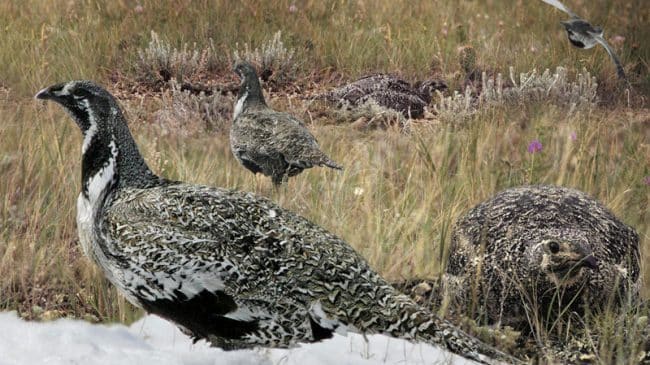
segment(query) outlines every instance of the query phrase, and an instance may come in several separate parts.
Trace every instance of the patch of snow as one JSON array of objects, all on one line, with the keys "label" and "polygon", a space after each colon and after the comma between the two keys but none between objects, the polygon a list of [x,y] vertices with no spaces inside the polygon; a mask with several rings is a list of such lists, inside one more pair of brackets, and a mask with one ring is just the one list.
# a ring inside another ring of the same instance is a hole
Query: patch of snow
[{"label": "patch of snow", "polygon": [[335,335],[333,339],[292,349],[263,349],[232,351],[227,352],[211,347],[204,341],[193,344],[191,339],[179,331],[175,325],[156,316],[148,315],[128,327],[120,324],[107,325],[90,323],[79,320],[61,319],[50,322],[29,322],[18,318],[15,312],[2,312],[0,316],[0,365],[45,364],[51,365],[66,364],[102,365],[107,364],[142,365],[148,364],[165,365],[317,365],[434,364],[474,364],[470,361],[435,347],[423,344],[414,344],[380,335],[367,336],[368,342],[361,335],[353,334],[346,336]]}]

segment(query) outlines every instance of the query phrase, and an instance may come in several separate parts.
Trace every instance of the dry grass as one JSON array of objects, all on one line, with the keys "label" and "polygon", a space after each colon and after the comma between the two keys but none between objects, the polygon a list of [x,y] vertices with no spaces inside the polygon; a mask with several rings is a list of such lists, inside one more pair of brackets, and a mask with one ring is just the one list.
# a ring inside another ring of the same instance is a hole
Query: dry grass
[{"label": "dry grass", "polygon": [[[503,188],[526,183],[551,183],[575,187],[594,195],[640,233],[644,263],[650,254],[650,186],[643,180],[650,175],[650,113],[642,107],[650,87],[648,64],[650,29],[643,24],[650,11],[641,1],[571,4],[576,11],[605,26],[609,35],[620,34],[627,38],[618,51],[636,88],[631,109],[625,96],[616,93],[614,69],[602,48],[584,52],[570,47],[557,21],[563,16],[540,2],[448,1],[395,2],[391,1],[324,2],[308,1],[297,3],[298,11],[289,13],[290,2],[233,1],[173,2],[142,1],[142,12],[134,2],[9,1],[0,3],[0,23],[6,25],[0,49],[0,177],[0,309],[18,309],[27,317],[50,318],[66,314],[92,319],[130,321],[140,314],[121,299],[84,257],[76,240],[75,201],[79,189],[81,137],[75,125],[55,106],[44,107],[30,98],[38,89],[61,80],[89,78],[111,86],[116,73],[129,83],[137,79],[139,63],[154,31],[176,49],[202,50],[210,48],[215,55],[196,79],[217,78],[235,81],[229,70],[237,44],[259,49],[280,29],[287,49],[295,49],[295,84],[313,88],[311,75],[342,75],[349,79],[371,71],[393,72],[422,80],[430,75],[432,58],[454,87],[460,73],[455,50],[461,44],[472,43],[482,63],[505,74],[511,64],[518,71],[566,66],[570,78],[586,69],[599,81],[599,98],[610,101],[606,106],[590,106],[569,112],[567,105],[540,102],[497,105],[480,109],[463,118],[464,122],[418,123],[406,134],[396,129],[361,131],[333,122],[319,106],[301,102],[295,95],[271,93],[270,104],[300,115],[311,127],[326,152],[346,167],[342,173],[316,168],[291,180],[285,190],[272,194],[269,181],[263,180],[261,191],[284,207],[300,213],[347,240],[385,276],[392,279],[434,275],[440,271],[453,222],[467,209]],[[257,190],[258,182],[233,159],[225,133],[173,133],[184,125],[201,126],[206,124],[205,105],[225,114],[221,100],[208,104],[170,91],[166,94],[147,94],[122,100],[142,152],[154,170],[175,179],[247,190]],[[593,323],[594,331],[625,345],[640,340],[637,331],[611,331],[616,320],[601,317]],[[189,108],[182,125],[162,128],[158,115],[175,118],[168,106],[176,101]],[[607,363],[621,347],[601,346],[602,363]],[[529,154],[526,147],[535,138],[544,144],[541,153]],[[647,299],[650,286],[642,288]]]}]

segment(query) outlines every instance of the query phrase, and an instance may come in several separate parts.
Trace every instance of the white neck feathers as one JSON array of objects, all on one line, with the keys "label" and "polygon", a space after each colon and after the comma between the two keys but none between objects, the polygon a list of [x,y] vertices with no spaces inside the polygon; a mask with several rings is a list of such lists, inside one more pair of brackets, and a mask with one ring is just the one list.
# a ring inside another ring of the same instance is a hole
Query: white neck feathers
[{"label": "white neck feathers", "polygon": [[237,101],[234,108],[233,119],[233,120],[237,118],[241,113],[243,111],[244,105],[245,102],[248,96],[249,95],[247,91],[237,100]]},{"label": "white neck feathers", "polygon": [[92,206],[96,205],[98,201],[102,196],[105,190],[107,189],[114,179],[116,174],[116,162],[118,151],[115,141],[111,141],[109,144],[111,151],[111,156],[106,164],[86,182],[87,196],[88,203]]}]

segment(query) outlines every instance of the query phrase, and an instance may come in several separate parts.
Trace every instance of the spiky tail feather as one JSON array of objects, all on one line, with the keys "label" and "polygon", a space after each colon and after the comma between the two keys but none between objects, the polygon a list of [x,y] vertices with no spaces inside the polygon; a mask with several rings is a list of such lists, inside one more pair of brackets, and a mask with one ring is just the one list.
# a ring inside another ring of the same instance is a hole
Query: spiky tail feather
[{"label": "spiky tail feather", "polygon": [[425,342],[437,346],[441,346],[456,354],[483,364],[525,364],[524,362],[502,352],[489,345],[482,342],[459,329],[448,321],[441,319],[431,312],[419,306],[405,295],[399,294],[395,298],[400,317],[395,319],[393,324],[386,329],[380,331],[392,336],[409,340]]},{"label": "spiky tail feather", "polygon": [[330,159],[328,159],[324,161],[323,160],[322,165],[323,165],[333,169],[339,170],[343,170],[343,166],[342,166],[338,164],[332,160]]}]

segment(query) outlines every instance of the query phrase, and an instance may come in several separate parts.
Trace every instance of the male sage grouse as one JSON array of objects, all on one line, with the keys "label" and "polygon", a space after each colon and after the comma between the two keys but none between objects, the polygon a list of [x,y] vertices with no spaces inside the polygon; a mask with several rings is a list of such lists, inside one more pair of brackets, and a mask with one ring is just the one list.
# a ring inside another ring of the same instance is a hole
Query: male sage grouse
[{"label": "male sage grouse", "polygon": [[106,90],[91,81],[71,81],[42,89],[35,98],[55,101],[64,107],[82,131],[82,186],[77,205],[77,222],[80,241],[85,254],[98,264],[106,276],[130,302],[174,322],[197,340],[204,339],[226,350],[243,349],[259,346],[284,348],[331,338],[334,332],[357,331],[363,333],[378,333],[438,345],[471,359],[484,362],[517,361],[464,333],[399,293],[368,266],[365,260],[345,242],[309,221],[254,194],[172,181],[156,176],[149,168],[140,154],[117,102]]},{"label": "male sage grouse", "polygon": [[616,66],[617,72],[617,76],[622,80],[626,80],[624,70],[618,58],[610,46],[603,37],[604,32],[602,28],[597,26],[592,26],[591,24],[574,13],[558,0],[541,0],[544,2],[568,14],[572,18],[566,21],[560,22],[566,29],[569,41],[576,47],[586,49],[592,48],[597,44],[601,44],[605,49]]},{"label": "male sage grouse", "polygon": [[253,67],[247,63],[238,63],[233,70],[241,77],[241,83],[237,101],[234,109],[233,122],[230,133],[230,141],[233,154],[243,166],[254,173],[261,173],[266,176],[270,176],[274,185],[279,185],[289,177],[297,175],[305,169],[315,166],[325,166],[335,169],[343,169],[321,151],[315,138],[300,120],[287,113],[275,111],[267,106],[262,91],[257,75]]},{"label": "male sage grouse", "polygon": [[337,88],[324,94],[316,95],[314,99],[324,99],[330,102],[337,103],[341,106],[357,107],[369,102],[374,102],[380,106],[400,112],[407,118],[421,118],[424,114],[424,109],[431,101],[433,93],[437,90],[443,91],[448,88],[444,81],[435,79],[419,82],[414,85],[395,76],[384,74],[373,74],[361,78],[353,82]]},{"label": "male sage grouse", "polygon": [[562,187],[540,185],[518,187],[505,190],[473,208],[457,222],[453,232],[447,268],[442,281],[444,289],[459,306],[468,310],[470,315],[484,323],[500,323],[528,333],[531,323],[556,320],[561,312],[582,314],[585,306],[595,311],[609,305],[619,305],[637,297],[639,286],[639,237],[633,229],[620,221],[601,204],[584,193],[576,190]]}]

